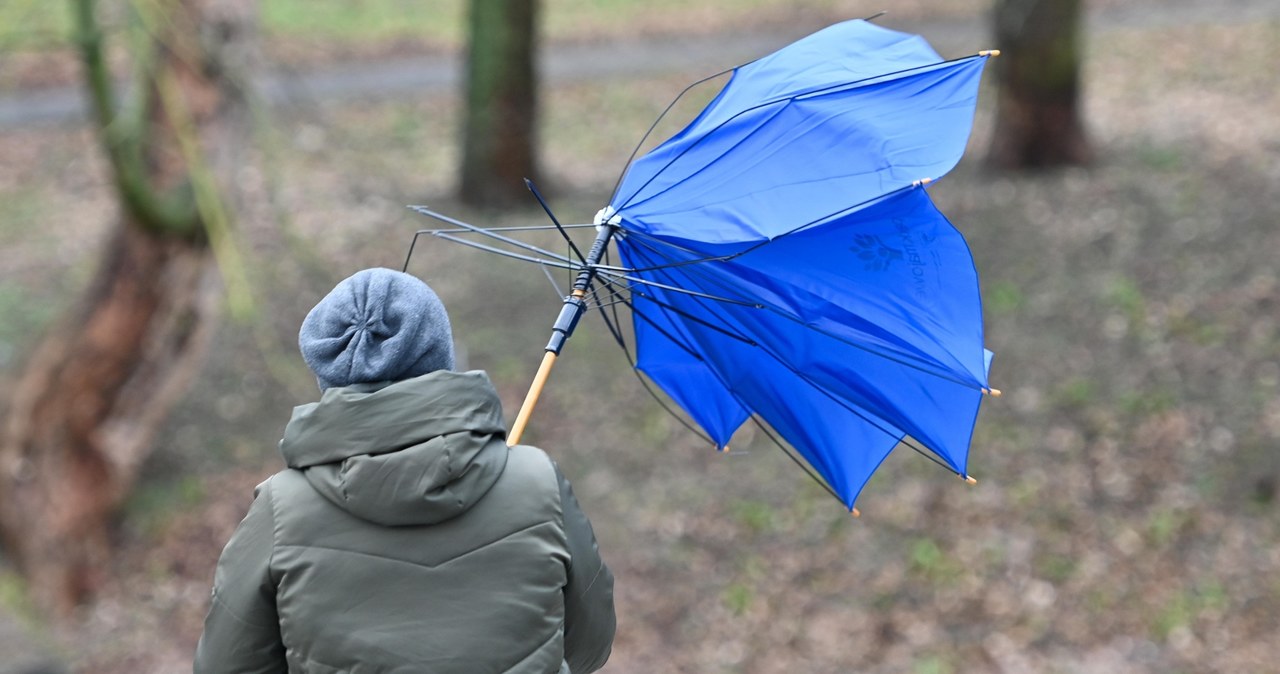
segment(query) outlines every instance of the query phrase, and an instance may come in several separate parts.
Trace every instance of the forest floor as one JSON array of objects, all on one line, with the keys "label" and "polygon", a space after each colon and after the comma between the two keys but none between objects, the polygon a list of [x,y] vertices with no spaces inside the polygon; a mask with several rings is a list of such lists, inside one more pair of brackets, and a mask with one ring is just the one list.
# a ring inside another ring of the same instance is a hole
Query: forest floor
[{"label": "forest floor", "polygon": [[[1280,474],[1280,204],[1269,199],[1280,181],[1280,17],[1180,0],[1199,9],[1171,22],[1160,11],[1089,34],[1084,111],[1099,158],[1090,168],[1008,176],[982,170],[994,92],[987,89],[967,160],[930,190],[939,206],[968,238],[981,274],[993,383],[1006,394],[985,403],[968,467],[981,481],[971,488],[914,454],[894,455],[862,493],[856,521],[773,448],[745,428],[726,457],[703,445],[651,401],[598,321],[587,321],[566,352],[526,439],[547,448],[573,481],[617,578],[619,636],[607,672],[771,672],[974,673],[1267,672],[1280,660],[1280,525],[1275,494]],[[317,396],[294,346],[300,318],[335,281],[361,266],[401,266],[411,233],[422,224],[403,205],[418,202],[486,226],[543,221],[537,209],[503,215],[471,211],[451,201],[459,119],[456,99],[438,91],[357,101],[334,98],[271,112],[239,181],[247,199],[240,239],[253,292],[251,311],[228,312],[201,378],[174,415],[116,534],[121,550],[98,601],[65,625],[46,624],[23,601],[20,578],[0,568],[0,672],[188,672],[218,552],[249,504],[253,485],[280,467],[274,444],[293,405]],[[29,346],[85,282],[113,212],[102,163],[87,128],[51,123],[0,130],[0,367],[10,380]],[[547,86],[541,130],[555,209],[566,220],[586,221],[603,203],[634,142],[675,92],[713,67],[565,81]],[[510,413],[521,400],[560,300],[540,271],[430,241],[410,265],[447,301],[467,365],[490,371]],[[920,32],[936,43],[953,42],[921,22]]]}]

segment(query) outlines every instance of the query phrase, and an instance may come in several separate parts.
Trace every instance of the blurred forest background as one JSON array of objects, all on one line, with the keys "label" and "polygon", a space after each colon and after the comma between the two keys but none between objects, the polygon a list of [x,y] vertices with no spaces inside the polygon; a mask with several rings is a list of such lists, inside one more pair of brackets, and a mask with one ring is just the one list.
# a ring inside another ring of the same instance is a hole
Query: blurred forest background
[{"label": "blurred forest background", "polygon": [[[899,453],[870,481],[856,520],[766,441],[745,427],[730,453],[717,455],[657,406],[593,315],[572,340],[534,417],[525,441],[546,447],[572,480],[616,574],[619,634],[607,672],[1273,672],[1280,658],[1280,6],[1270,0],[541,0],[526,48],[537,60],[513,104],[537,111],[527,121],[528,163],[513,168],[467,140],[486,120],[467,116],[484,103],[466,64],[481,60],[464,0],[0,0],[0,672],[188,672],[222,544],[248,508],[254,485],[282,466],[274,447],[291,408],[319,393],[296,351],[296,327],[332,283],[365,266],[401,267],[413,232],[430,225],[404,207],[419,203],[483,226],[542,224],[546,218],[520,184],[510,199],[507,177],[535,174],[562,220],[585,222],[605,203],[627,156],[666,104],[688,83],[755,58],[835,21],[888,11],[880,25],[926,36],[945,58],[997,47],[967,159],[930,190],[971,244],[982,281],[993,382],[1005,396],[985,401],[968,466],[981,482],[968,486],[913,453]],[[449,305],[465,365],[490,371],[512,418],[539,360],[561,297],[539,270],[431,239],[419,243],[409,270],[428,281]],[[716,91],[704,86],[654,133],[663,139]],[[507,18],[534,4],[473,0]],[[499,39],[488,54],[530,63]],[[1014,19],[1038,11],[1047,34]]]}]

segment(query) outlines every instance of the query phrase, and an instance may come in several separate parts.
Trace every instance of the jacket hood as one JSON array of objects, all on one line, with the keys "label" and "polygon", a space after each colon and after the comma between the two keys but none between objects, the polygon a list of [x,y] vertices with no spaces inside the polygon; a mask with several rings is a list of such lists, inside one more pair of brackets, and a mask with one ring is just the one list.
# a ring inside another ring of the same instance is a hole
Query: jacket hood
[{"label": "jacket hood", "polygon": [[319,402],[296,407],[279,446],[288,467],[301,470],[312,486],[330,501],[361,519],[389,526],[436,524],[466,511],[489,490],[505,468],[508,456],[501,403],[490,381],[483,372],[436,371],[420,377],[387,384],[364,384],[326,390]]}]

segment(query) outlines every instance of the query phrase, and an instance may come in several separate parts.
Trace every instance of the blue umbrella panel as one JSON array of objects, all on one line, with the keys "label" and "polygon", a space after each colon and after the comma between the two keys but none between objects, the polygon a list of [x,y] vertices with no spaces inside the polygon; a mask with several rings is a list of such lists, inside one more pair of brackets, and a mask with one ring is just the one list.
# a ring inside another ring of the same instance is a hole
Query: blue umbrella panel
[{"label": "blue umbrella panel", "polygon": [[[743,252],[725,244],[694,251],[628,232],[617,240],[625,265],[648,270],[634,273],[655,283],[632,283],[631,295],[638,367],[671,396],[722,447],[753,412],[759,415],[794,447],[850,509],[866,481],[893,448],[906,439],[932,451],[956,473],[967,476],[968,447],[986,379],[990,353],[963,347],[982,341],[982,326],[976,271],[964,239],[935,207],[922,187],[897,193],[867,208]],[[699,289],[697,295],[670,289]],[[678,260],[699,262],[672,266]]]}]

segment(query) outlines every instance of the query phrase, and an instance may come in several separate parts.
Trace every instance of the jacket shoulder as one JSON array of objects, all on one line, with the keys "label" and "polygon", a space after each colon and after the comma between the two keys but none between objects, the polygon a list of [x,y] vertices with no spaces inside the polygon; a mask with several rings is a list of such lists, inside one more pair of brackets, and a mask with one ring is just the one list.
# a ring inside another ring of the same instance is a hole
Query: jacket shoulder
[{"label": "jacket shoulder", "polygon": [[553,462],[541,449],[526,445],[517,445],[509,448],[509,452],[503,473],[493,487],[472,509],[482,511],[491,511],[496,505],[501,510],[515,508],[531,515],[541,511],[544,517],[548,516],[547,507],[558,512],[559,496],[557,473]]},{"label": "jacket shoulder", "polygon": [[259,498],[266,497],[273,510],[279,512],[281,504],[293,505],[303,501],[311,500],[320,496],[311,486],[301,471],[291,468],[287,468],[267,478],[255,488],[255,496]]},{"label": "jacket shoulder", "polygon": [[509,448],[508,470],[514,468],[519,471],[523,471],[529,474],[539,475],[545,478],[549,476],[554,479],[557,474],[557,470],[553,461],[542,449],[529,445],[514,445]]}]

